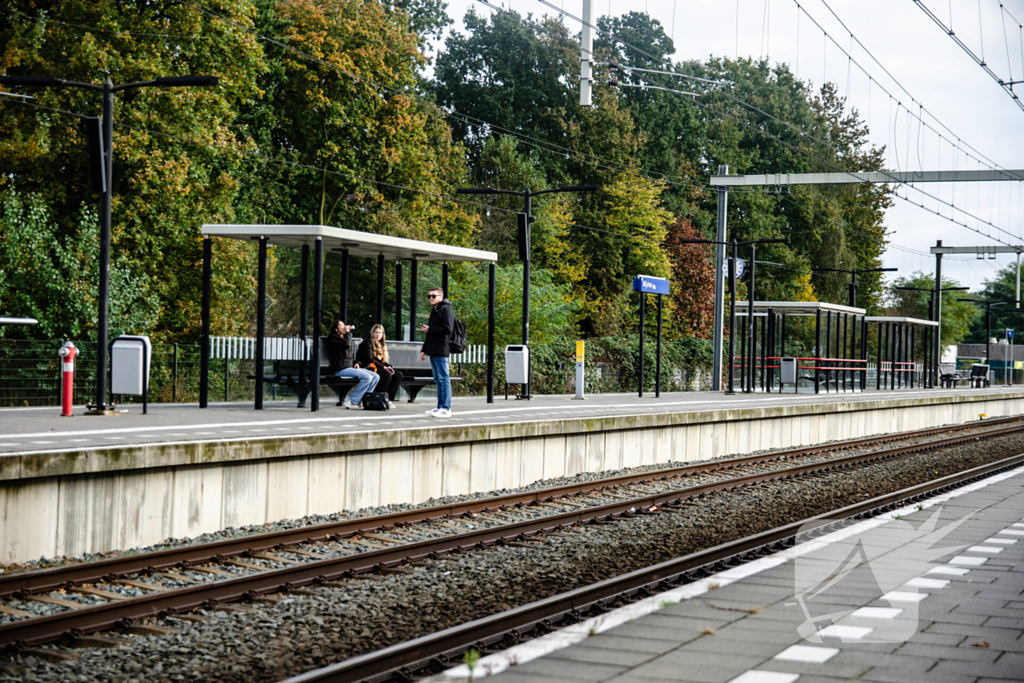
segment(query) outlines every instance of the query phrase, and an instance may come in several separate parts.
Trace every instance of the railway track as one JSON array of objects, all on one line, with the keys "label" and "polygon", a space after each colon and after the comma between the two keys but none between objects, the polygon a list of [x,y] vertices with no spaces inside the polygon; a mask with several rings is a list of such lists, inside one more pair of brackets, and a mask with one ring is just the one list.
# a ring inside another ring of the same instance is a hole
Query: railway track
[{"label": "railway track", "polygon": [[[446,553],[504,543],[518,543],[531,536],[568,526],[609,520],[720,491],[910,455],[983,438],[1024,432],[1024,418],[1009,418],[948,428],[940,428],[656,470],[546,489],[241,538],[226,541],[0,577],[0,618],[0,647],[14,649],[129,625],[154,615],[172,615],[314,584],[322,584],[379,570],[391,571],[400,565]],[[871,449],[882,445],[882,449],[836,457],[843,451]],[[31,611],[34,606],[61,610],[46,615]]]},{"label": "railway track", "polygon": [[404,681],[454,665],[471,649],[484,654],[508,647],[607,611],[614,605],[641,599],[696,581],[709,575],[765,556],[860,520],[912,504],[1024,464],[1024,453],[1005,459],[753,535],[515,608],[289,678],[283,683],[334,683]]}]

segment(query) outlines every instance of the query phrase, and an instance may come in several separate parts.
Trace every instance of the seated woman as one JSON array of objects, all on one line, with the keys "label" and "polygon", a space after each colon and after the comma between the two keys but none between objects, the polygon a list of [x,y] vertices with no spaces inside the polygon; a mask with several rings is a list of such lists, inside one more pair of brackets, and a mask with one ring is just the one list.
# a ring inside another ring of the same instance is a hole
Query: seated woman
[{"label": "seated woman", "polygon": [[344,408],[349,409],[361,403],[364,395],[367,391],[373,391],[380,378],[376,373],[361,367],[359,362],[353,362],[352,335],[352,326],[346,325],[342,320],[337,320],[326,340],[326,349],[329,361],[329,372],[340,378],[353,378],[358,380],[358,384],[341,404]]},{"label": "seated woman", "polygon": [[370,335],[360,343],[355,360],[364,368],[371,368],[381,377],[383,389],[387,392],[389,407],[393,407],[401,381],[403,377],[403,373],[393,368],[389,362],[389,355],[386,344],[383,325],[377,324],[371,328]]}]

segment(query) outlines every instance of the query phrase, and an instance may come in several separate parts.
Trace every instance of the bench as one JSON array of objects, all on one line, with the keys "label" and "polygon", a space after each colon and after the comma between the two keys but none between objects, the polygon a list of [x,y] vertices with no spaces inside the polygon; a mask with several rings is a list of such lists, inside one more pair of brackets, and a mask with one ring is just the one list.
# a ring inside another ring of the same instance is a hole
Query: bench
[{"label": "bench", "polygon": [[954,363],[942,363],[938,364],[940,385],[943,388],[954,388],[957,382],[970,380],[970,376],[961,374]]},{"label": "bench", "polygon": [[[429,360],[420,360],[419,355],[423,342],[387,341],[391,365],[404,375],[400,385],[409,395],[408,403],[413,403],[419,393],[423,388],[434,384]],[[288,387],[294,391],[298,399],[299,408],[304,406],[311,389],[308,376],[304,377],[303,366],[306,365],[306,375],[308,375],[308,365],[298,360],[274,360],[272,375],[264,374],[263,379],[265,383]],[[357,380],[349,378],[338,378],[329,372],[329,362],[326,349],[326,340],[322,337],[320,348],[320,384],[333,387],[338,395],[338,404],[342,402],[349,391],[358,384]],[[361,340],[353,337],[353,355]],[[459,377],[450,377],[453,384],[463,380]]]},{"label": "bench", "polygon": [[974,364],[971,368],[971,372],[968,378],[971,387],[986,387],[990,386],[990,366],[986,364]]}]

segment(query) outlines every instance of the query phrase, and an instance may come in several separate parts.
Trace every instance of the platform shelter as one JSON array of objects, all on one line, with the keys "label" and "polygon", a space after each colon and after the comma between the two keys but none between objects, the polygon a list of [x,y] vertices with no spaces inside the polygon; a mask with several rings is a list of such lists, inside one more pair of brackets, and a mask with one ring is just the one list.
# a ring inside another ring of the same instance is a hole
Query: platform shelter
[{"label": "platform shelter", "polygon": [[919,374],[917,364],[919,357],[926,369],[931,367],[936,346],[934,337],[938,329],[938,322],[909,317],[897,316],[867,316],[864,323],[877,325],[877,357],[876,389],[890,389],[911,388],[922,384],[926,388],[934,386],[935,380],[933,373],[926,371]]},{"label": "platform shelter", "polygon": [[448,292],[448,263],[453,262],[487,262],[490,268],[488,306],[487,401],[493,403],[494,363],[495,289],[497,253],[320,225],[236,225],[214,224],[202,226],[203,242],[203,276],[200,407],[208,406],[212,256],[212,237],[258,242],[259,251],[257,273],[257,322],[255,352],[255,410],[263,409],[263,372],[266,331],[265,323],[267,271],[267,250],[269,245],[300,248],[302,252],[300,338],[307,337],[308,261],[311,248],[313,252],[313,269],[312,332],[308,368],[312,411],[319,411],[320,365],[320,325],[323,309],[323,272],[326,250],[341,253],[341,282],[339,318],[348,320],[349,259],[354,256],[377,259],[376,294],[376,323],[384,323],[384,297],[385,261],[396,261],[396,328],[401,331],[401,262],[410,262],[411,279],[409,295],[412,340],[416,341],[417,279],[419,262],[442,262],[442,290]]},{"label": "platform shelter", "polygon": [[[744,320],[736,322],[731,374],[738,373],[742,389],[748,392],[756,390],[771,392],[773,388],[781,392],[784,388],[781,382],[781,358],[794,356],[797,361],[797,381],[793,392],[799,391],[800,381],[812,382],[815,393],[819,393],[824,385],[825,392],[864,390],[867,379],[867,353],[864,309],[825,302],[737,301],[733,315]],[[792,330],[791,317],[814,317],[812,354],[799,355],[806,342],[797,342]]]}]

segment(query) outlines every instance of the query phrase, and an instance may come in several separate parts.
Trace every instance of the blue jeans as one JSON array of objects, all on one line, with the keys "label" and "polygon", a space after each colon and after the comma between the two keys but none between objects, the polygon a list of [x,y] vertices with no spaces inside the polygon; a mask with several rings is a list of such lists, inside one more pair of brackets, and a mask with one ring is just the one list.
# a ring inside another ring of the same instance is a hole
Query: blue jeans
[{"label": "blue jeans", "polygon": [[436,387],[438,403],[438,408],[442,408],[447,410],[451,410],[451,384],[449,372],[449,359],[446,357],[434,356],[429,356],[432,373]]},{"label": "blue jeans", "polygon": [[364,394],[368,391],[373,391],[381,377],[374,372],[366,369],[358,368],[346,368],[337,372],[336,376],[340,378],[353,378],[358,380],[358,384],[351,392],[347,398],[354,404],[358,404],[362,401]]}]

